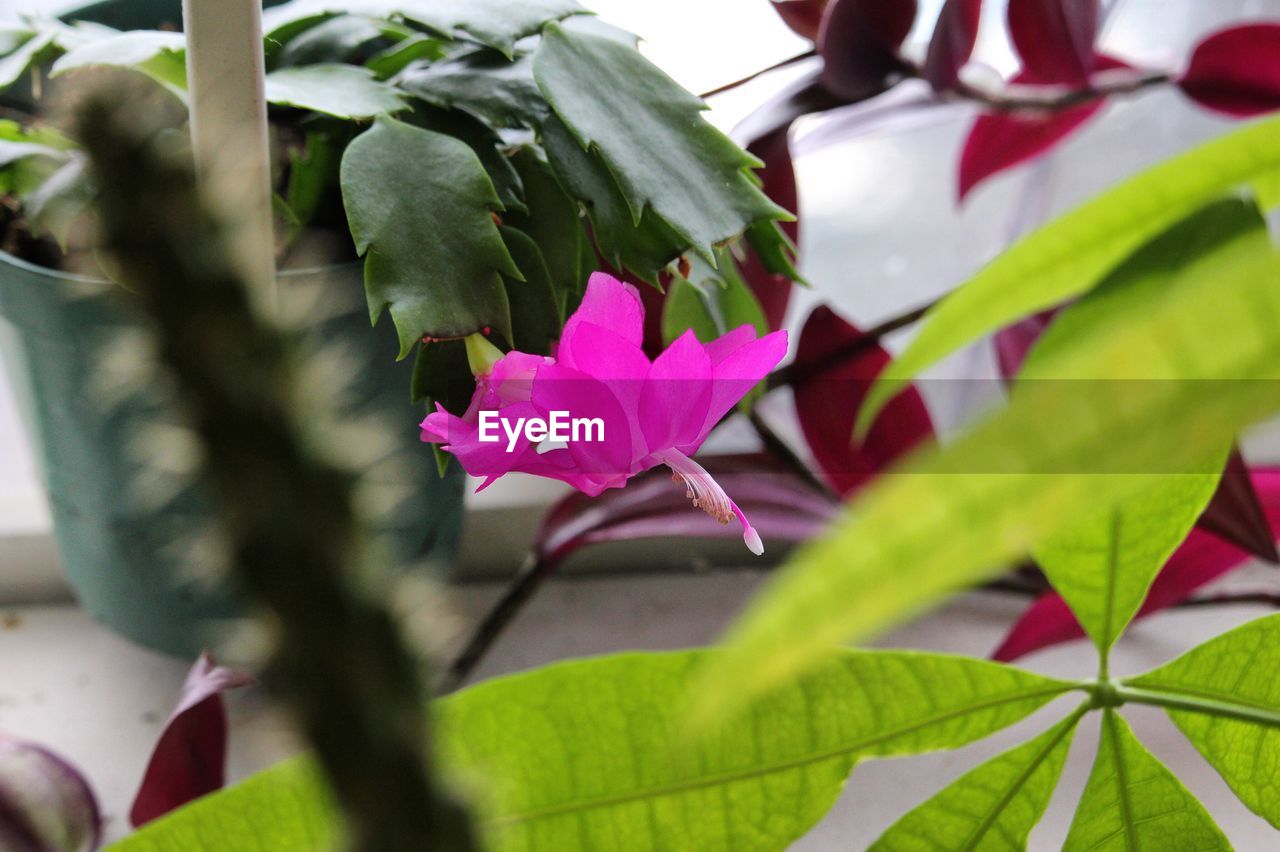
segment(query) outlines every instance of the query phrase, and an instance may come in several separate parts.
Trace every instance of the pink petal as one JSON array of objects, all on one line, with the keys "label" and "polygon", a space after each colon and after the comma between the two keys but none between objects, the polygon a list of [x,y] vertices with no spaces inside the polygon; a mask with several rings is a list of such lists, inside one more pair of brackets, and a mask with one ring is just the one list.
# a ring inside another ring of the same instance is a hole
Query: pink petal
[{"label": "pink petal", "polygon": [[797,414],[806,441],[827,480],[841,497],[849,496],[878,472],[934,433],[930,418],[918,391],[911,387],[891,401],[873,425],[864,444],[853,444],[854,423],[864,398],[873,381],[890,363],[890,355],[878,345],[869,346],[852,355],[836,361],[837,353],[857,343],[863,334],[826,306],[820,306],[811,313],[802,330],[793,369],[811,371],[793,384]]},{"label": "pink petal", "polygon": [[254,679],[248,675],[215,665],[209,653],[200,656],[188,675],[179,701],[155,747],[130,812],[130,822],[136,828],[184,804],[221,788],[224,784],[227,740],[227,718],[221,692],[255,683]]},{"label": "pink petal", "polygon": [[712,398],[712,362],[704,348],[690,328],[655,359],[644,382],[638,409],[639,423],[646,442],[647,454],[698,441]]},{"label": "pink petal", "polygon": [[[1251,560],[1250,554],[1212,534],[1198,528],[1193,530],[1161,570],[1135,618],[1142,618],[1185,600],[1196,590]],[[1009,662],[1035,650],[1083,637],[1083,630],[1057,592],[1049,592],[1037,599],[1016,622],[993,654],[995,660]],[[1251,469],[1251,476],[1273,532],[1280,538],[1280,468]]]},{"label": "pink petal", "polygon": [[[560,342],[561,348],[571,346],[579,324],[587,323],[606,328],[635,347],[642,346],[645,313],[637,288],[603,272],[595,272],[589,278],[586,290],[578,309],[568,318]],[[563,359],[563,355],[558,352],[558,357]]]},{"label": "pink petal", "polygon": [[704,348],[711,361],[713,367],[719,364],[736,351],[758,339],[756,330],[753,326],[744,324],[705,344]]},{"label": "pink petal", "polygon": [[606,489],[623,485],[630,476],[637,472],[635,460],[646,454],[644,441],[634,409],[626,409],[620,404],[614,389],[593,377],[556,363],[541,369],[534,389],[533,404],[540,412],[566,411],[576,418],[600,419],[604,425],[604,441],[570,441],[564,452],[571,456],[576,474],[581,476],[574,484],[586,493],[594,495]]},{"label": "pink petal", "polygon": [[968,62],[975,46],[980,18],[982,0],[946,0],[931,38],[923,72],[924,78],[938,91],[945,91],[954,87],[958,81],[960,69]]},{"label": "pink petal", "polygon": [[[776,331],[737,347],[727,354],[728,342],[717,345],[718,341],[707,344],[708,348],[714,347],[711,400],[694,449],[725,415],[748,393],[782,361],[788,350],[788,332]],[[739,332],[739,330],[719,339],[723,341]],[[689,446],[681,446],[682,451],[691,452]]]},{"label": "pink petal", "polygon": [[1094,44],[1097,36],[1099,20],[1097,0],[1013,0],[1008,5],[1008,21],[1010,37],[1026,71],[1043,83],[1084,83],[1095,68]]},{"label": "pink petal", "polygon": [[1192,55],[1189,67],[1178,83],[1182,90],[1198,103],[1210,109],[1232,116],[1247,117],[1280,109],[1280,24],[1264,23],[1238,26],[1212,34],[1198,44]]}]

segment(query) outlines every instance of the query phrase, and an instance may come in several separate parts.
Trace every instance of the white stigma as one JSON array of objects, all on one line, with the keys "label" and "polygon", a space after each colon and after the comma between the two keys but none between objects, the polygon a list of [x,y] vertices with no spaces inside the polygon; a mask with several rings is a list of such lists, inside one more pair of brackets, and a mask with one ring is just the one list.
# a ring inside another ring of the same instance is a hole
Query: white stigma
[{"label": "white stigma", "polygon": [[675,448],[654,454],[657,458],[671,468],[673,481],[684,485],[687,497],[694,507],[701,509],[720,524],[727,524],[735,516],[742,525],[744,542],[749,550],[758,557],[765,551],[760,536],[747,520],[745,516],[711,475],[700,465]]}]

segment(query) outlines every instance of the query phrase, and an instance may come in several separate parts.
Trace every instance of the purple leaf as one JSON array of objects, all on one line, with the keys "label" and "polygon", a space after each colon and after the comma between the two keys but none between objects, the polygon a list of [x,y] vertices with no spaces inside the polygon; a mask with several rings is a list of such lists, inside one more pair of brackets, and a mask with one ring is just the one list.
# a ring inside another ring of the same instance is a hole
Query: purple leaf
[{"label": "purple leaf", "polygon": [[96,797],[83,775],[72,765],[55,753],[38,745],[0,735],[0,849],[16,852],[87,852],[98,848],[101,842],[102,819]]},{"label": "purple leaf", "polygon": [[858,411],[873,381],[890,362],[889,354],[877,344],[871,344],[852,355],[839,357],[840,353],[860,344],[862,333],[826,306],[819,306],[811,313],[802,330],[792,370],[799,374],[793,385],[797,415],[807,443],[825,477],[841,497],[847,497],[908,450],[935,434],[923,401],[914,387],[896,397],[876,420],[865,441],[857,445],[851,440]]},{"label": "purple leaf", "polygon": [[1280,559],[1267,517],[1244,460],[1237,447],[1230,455],[1215,494],[1197,522],[1197,526],[1265,561],[1280,564]]},{"label": "purple leaf", "polygon": [[[1200,528],[1195,528],[1161,570],[1135,618],[1142,618],[1185,600],[1196,590],[1249,561],[1251,554]],[[1055,592],[1049,592],[1037,599],[1014,624],[992,656],[996,660],[1009,662],[1039,649],[1084,637],[1083,631],[1062,598]],[[1274,539],[1280,535],[1280,468],[1256,468],[1249,471],[1252,484],[1259,497]]]},{"label": "purple leaf", "polygon": [[1096,57],[1094,47],[1099,25],[1098,0],[1009,0],[1008,13],[1009,31],[1014,47],[1022,61],[1022,69],[1041,83],[1069,84],[1086,82],[1095,68]]},{"label": "purple leaf", "polygon": [[771,0],[774,9],[782,19],[794,32],[811,41],[816,41],[824,12],[829,0]]},{"label": "purple leaf", "polygon": [[[691,511],[683,487],[661,472],[651,471],[634,478],[624,489],[611,489],[592,499],[576,492],[561,500],[545,517],[534,540],[534,552],[543,564],[553,566],[579,549],[594,543],[652,538],[683,537],[737,539],[741,533],[731,525],[718,524],[705,513]],[[823,495],[766,455],[707,456],[698,460],[735,499],[764,540],[801,542],[819,533],[834,516],[838,508]]]},{"label": "purple leaf", "polygon": [[[962,202],[977,185],[991,176],[1042,155],[1069,136],[1103,108],[1106,100],[1100,99],[1059,111],[1036,114],[1025,112],[987,113],[978,117],[966,138],[960,161],[958,196]],[[1024,71],[1015,76],[1010,82],[1020,85],[1043,85],[1046,81],[1038,75]],[[1130,67],[1122,61],[1101,55],[1097,61],[1099,70],[1112,70]]]},{"label": "purple leaf", "polygon": [[1194,49],[1187,72],[1177,81],[1181,89],[1196,102],[1212,110],[1232,116],[1247,117],[1280,109],[1280,23],[1240,25],[1208,36]]},{"label": "purple leaf", "polygon": [[954,88],[959,78],[959,71],[969,61],[976,42],[981,13],[982,0],[947,0],[940,13],[932,36],[923,70],[923,77],[938,91],[945,91]]},{"label": "purple leaf", "polygon": [[221,692],[255,683],[253,677],[216,665],[208,653],[203,653],[189,672],[177,706],[171,715],[154,749],[130,812],[131,825],[138,827],[184,804],[221,788],[225,781],[225,764],[227,744],[227,718]]},{"label": "purple leaf", "polygon": [[[797,186],[788,139],[788,128],[782,128],[754,141],[747,149],[764,163],[764,168],[756,173],[762,178],[762,189],[771,200],[797,215],[796,221],[779,223],[782,229],[793,245],[799,245],[799,210]],[[779,329],[782,325],[793,289],[793,282],[785,275],[769,271],[754,250],[749,250],[741,268],[743,277],[760,304],[770,329]]]},{"label": "purple leaf", "polygon": [[898,50],[911,29],[916,15],[916,0],[831,0],[818,35],[818,50],[824,60],[823,82],[832,93],[848,99],[860,99],[880,89],[888,76],[905,68]]}]

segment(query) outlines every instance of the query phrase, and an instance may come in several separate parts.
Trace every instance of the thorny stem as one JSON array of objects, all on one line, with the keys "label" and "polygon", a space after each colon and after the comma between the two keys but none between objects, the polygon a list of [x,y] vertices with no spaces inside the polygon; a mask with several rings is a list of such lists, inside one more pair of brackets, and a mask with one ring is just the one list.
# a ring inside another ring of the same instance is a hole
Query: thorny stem
[{"label": "thorny stem", "polygon": [[359,579],[368,558],[363,521],[356,510],[354,478],[317,455],[290,403],[296,392],[293,363],[285,337],[255,312],[244,279],[230,258],[221,226],[199,202],[190,166],[162,156],[143,100],[91,98],[78,122],[99,186],[100,221],[109,251],[132,291],[130,300],[153,332],[159,362],[175,382],[179,402],[202,446],[202,479],[227,539],[230,574],[245,598],[267,612],[274,643],[265,681],[282,694],[312,745],[346,817],[351,847],[358,852],[469,852],[476,847],[467,817],[432,774],[420,660],[407,644],[385,600]]}]

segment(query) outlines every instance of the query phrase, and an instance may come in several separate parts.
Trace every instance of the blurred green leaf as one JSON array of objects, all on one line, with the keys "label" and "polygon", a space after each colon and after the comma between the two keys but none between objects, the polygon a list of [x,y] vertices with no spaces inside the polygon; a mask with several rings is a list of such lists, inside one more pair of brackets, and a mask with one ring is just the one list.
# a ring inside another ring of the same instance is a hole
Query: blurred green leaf
[{"label": "blurred green leaf", "polygon": [[1280,408],[1280,342],[1273,331],[1280,323],[1280,264],[1258,210],[1245,202],[1229,200],[1205,209],[1139,252],[1117,270],[1095,298],[1106,300],[1130,285],[1159,289],[1157,298],[1131,305],[1121,298],[1090,327],[1082,324],[1071,342],[1043,356],[1035,381],[1021,381],[1009,405],[947,446],[922,450],[869,487],[827,535],[806,546],[785,569],[776,573],[726,639],[728,647],[699,690],[700,710],[709,716],[726,713],[803,672],[842,641],[865,639],[944,599],[949,594],[993,576],[1034,548],[1092,515],[1107,512],[1136,494],[1142,481],[1135,473],[1216,473],[1222,447],[1241,429]]},{"label": "blurred green leaf", "polygon": [[441,59],[446,55],[443,41],[424,34],[416,34],[387,48],[369,59],[365,64],[380,79],[386,79],[395,76],[412,63],[422,60],[433,61]]},{"label": "blurred green leaf", "polygon": [[318,64],[301,67],[285,68],[270,72],[265,78],[266,99],[273,104],[291,106],[345,118],[365,119],[402,110],[408,106],[402,93],[387,83],[377,80],[373,72],[363,67],[339,64]]},{"label": "blurred green leaf", "polygon": [[155,80],[178,97],[185,100],[187,85],[185,61],[185,37],[180,33],[149,30],[114,33],[105,37],[89,39],[67,51],[52,65],[51,76],[55,77],[73,70],[90,67],[105,66],[138,70]]},{"label": "blurred green leaf", "polygon": [[0,57],[0,91],[14,84],[32,64],[37,64],[45,57],[56,50],[54,43],[55,37],[52,31],[45,30],[12,35],[10,42],[15,44],[13,49]]},{"label": "blurred green leaf", "polygon": [[1188,709],[1168,709],[1169,716],[1247,806],[1280,829],[1280,789],[1275,782],[1280,769],[1280,679],[1275,675],[1280,666],[1280,614],[1254,620],[1195,648],[1162,667],[1125,681],[1126,685],[1180,699]]},{"label": "blurred green leaf", "polygon": [[674,278],[668,289],[663,311],[663,339],[668,345],[687,330],[692,329],[699,340],[705,343],[743,325],[752,326],[758,337],[769,333],[768,325],[758,301],[744,281],[738,276],[729,252],[722,250],[717,253],[720,261],[718,270],[700,264],[691,271],[689,279]]},{"label": "blurred green leaf", "polygon": [[387,27],[384,23],[370,17],[358,15],[340,15],[326,20],[306,30],[286,43],[273,54],[273,67],[299,66],[320,63],[339,63],[348,61],[362,48],[383,38]]},{"label": "blurred green leaf", "polygon": [[[751,714],[700,740],[688,739],[681,699],[709,652],[626,654],[562,663],[480,684],[436,702],[439,760],[488,796],[477,803],[494,850],[566,852],[570,850],[778,850],[802,835],[827,812],[857,759],[958,747],[1022,719],[1073,685],[990,662],[917,652],[848,651],[757,705]],[[213,795],[160,819],[117,847],[124,852],[186,850],[197,835],[207,846],[227,837],[249,838],[243,849],[294,852],[316,848],[287,840],[292,822],[317,819],[315,778],[291,763],[255,776],[253,806],[236,788]],[[269,847],[253,846],[256,820],[270,821],[268,837],[280,840]],[[323,825],[294,828],[294,837],[328,837]]]},{"label": "blurred green leaf", "polygon": [[614,39],[548,24],[534,59],[534,75],[548,102],[582,148],[597,152],[620,190],[635,225],[640,223],[642,214],[653,214],[684,239],[685,243],[714,265],[712,248],[741,234],[754,223],[791,217],[763,194],[751,169],[761,164],[700,116],[706,104],[680,87],[633,48]]},{"label": "blurred green leaf", "polygon": [[550,109],[533,79],[533,59],[531,54],[521,52],[512,61],[497,51],[478,50],[438,62],[409,67],[395,79],[397,85],[427,102],[441,107],[461,109],[497,127],[537,127]]},{"label": "blurred green leaf", "polygon": [[1247,126],[1162,163],[1114,187],[1018,242],[930,311],[914,340],[878,379],[860,413],[859,430],[864,432],[884,403],[924,369],[959,348],[1021,318],[1072,299],[1088,291],[1138,247],[1194,211],[1236,189],[1260,182],[1274,184],[1280,173],[1280,118],[1272,118]]},{"label": "blurred green leaf", "polygon": [[425,402],[429,410],[434,410],[434,404],[438,402],[449,412],[459,416],[466,410],[474,393],[476,384],[467,360],[464,339],[430,341],[419,347],[415,362],[411,390],[412,402]]},{"label": "blurred green leaf", "polygon": [[78,218],[86,212],[93,195],[93,189],[89,182],[84,157],[77,152],[39,184],[22,196],[23,211],[35,233],[48,233],[66,251],[71,230]]},{"label": "blurred green leaf", "polygon": [[1100,744],[1095,762],[1063,848],[1064,852],[1138,852],[1148,850],[1231,850],[1229,842],[1197,799],[1136,738],[1125,721],[1114,710],[1106,709],[1103,714]]},{"label": "blurred green leaf", "polygon": [[1043,815],[1058,781],[1078,722],[1085,708],[1078,711],[1036,738],[983,763],[955,780],[938,793],[903,816],[869,848],[869,852],[975,852],[1021,852],[1026,849],[1028,836]]},{"label": "blurred green leaf", "polygon": [[347,148],[341,166],[341,185],[351,231],[358,252],[365,257],[365,284],[373,321],[389,306],[399,339],[402,358],[424,337],[460,337],[491,325],[511,340],[510,313],[500,274],[520,276],[490,214],[501,207],[497,194],[473,151],[459,140],[380,116],[371,129],[357,137]]}]

